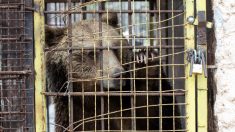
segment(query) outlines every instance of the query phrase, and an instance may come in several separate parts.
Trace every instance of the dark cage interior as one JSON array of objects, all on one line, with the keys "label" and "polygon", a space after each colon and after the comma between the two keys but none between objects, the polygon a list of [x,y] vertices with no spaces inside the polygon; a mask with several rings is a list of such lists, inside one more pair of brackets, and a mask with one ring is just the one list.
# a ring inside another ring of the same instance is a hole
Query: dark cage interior
[{"label": "dark cage interior", "polygon": [[33,19],[32,0],[0,0],[0,131],[9,132],[16,132],[34,131],[34,83],[34,79],[32,74],[33,68]]},{"label": "dark cage interior", "polygon": [[45,30],[46,38],[45,55],[46,65],[47,91],[43,93],[47,96],[48,122],[48,131],[114,131],[137,130],[170,131],[186,131],[185,124],[186,117],[185,112],[185,83],[184,44],[184,27],[186,23],[184,20],[184,11],[183,0],[128,0],[124,1],[118,0],[77,1],[69,0],[47,0],[45,4],[45,17],[46,25]]}]

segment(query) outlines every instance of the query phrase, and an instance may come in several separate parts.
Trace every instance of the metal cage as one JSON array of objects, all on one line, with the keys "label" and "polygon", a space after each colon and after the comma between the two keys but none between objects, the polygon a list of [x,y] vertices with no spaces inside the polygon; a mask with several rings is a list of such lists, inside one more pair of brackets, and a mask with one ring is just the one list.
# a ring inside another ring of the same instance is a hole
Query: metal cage
[{"label": "metal cage", "polygon": [[27,0],[1,0],[0,3],[0,103],[0,131],[8,132],[17,131],[34,131],[34,93],[33,62],[33,13],[33,9],[32,7],[33,1]]},{"label": "metal cage", "polygon": [[[74,41],[80,41],[73,34],[72,24],[80,21],[81,24],[84,19],[92,21],[97,21],[99,24],[99,31],[92,34],[99,34],[98,37],[108,37],[101,34],[108,31],[102,31],[102,14],[108,14],[117,13],[118,17],[118,25],[115,30],[119,30],[120,34],[124,34],[125,38],[112,36],[110,39],[128,39],[128,46],[115,47],[122,51],[118,54],[124,54],[123,52],[132,52],[134,58],[129,58],[128,69],[122,73],[129,74],[129,77],[123,77],[126,75],[121,74],[121,80],[129,81],[128,91],[123,86],[118,90],[109,90],[109,86],[105,91],[105,86],[97,84],[99,81],[112,79],[111,75],[102,78],[103,72],[100,77],[73,80],[73,75],[68,75],[67,79],[64,83],[69,87],[65,90],[57,91],[50,90],[44,94],[47,96],[56,96],[55,98],[61,98],[57,96],[69,96],[66,102],[68,107],[69,124],[67,127],[62,124],[50,123],[57,127],[61,124],[65,129],[86,131],[87,130],[107,131],[116,130],[112,128],[113,120],[120,120],[120,128],[117,130],[145,130],[186,131],[185,124],[185,87],[185,81],[184,68],[185,70],[184,55],[185,51],[184,46],[184,41],[185,37],[183,32],[185,24],[183,6],[183,0],[176,1],[150,1],[144,0],[142,1],[93,1],[67,2],[63,3],[54,1],[55,2],[46,1],[45,10],[45,21],[49,26],[58,27],[68,27],[66,41],[68,48],[61,49],[57,48],[50,50],[49,47],[45,54],[51,54],[51,52],[56,52],[59,54],[64,51],[68,52],[68,65],[72,63],[73,52],[88,50],[99,50],[102,52],[106,50],[114,50],[114,47],[96,47],[85,48],[81,47],[73,49]],[[91,80],[95,79],[96,81],[89,81],[94,84],[93,91],[86,91],[86,84],[85,80]],[[143,56],[149,57],[149,54],[156,54],[155,58],[159,61],[151,63],[151,59],[143,60]],[[79,111],[82,116],[79,120],[75,120],[75,111],[78,112],[76,104],[83,110]],[[90,100],[92,95],[95,99],[96,103],[91,106],[87,106],[86,101]],[[74,74],[73,66],[68,66],[68,74]],[[119,103],[119,108],[113,109],[112,103]],[[81,101],[82,105],[74,103],[80,98],[76,96],[82,97]],[[87,128],[86,123],[93,126],[90,122],[94,122],[94,128]],[[88,109],[93,109],[94,115],[87,114]],[[125,128],[124,123],[130,123],[131,127],[129,129]],[[107,56],[103,55],[95,61],[102,60]],[[118,117],[113,117],[113,112],[119,112]],[[83,35],[85,44],[87,39],[93,39]],[[172,87],[167,89],[167,81]],[[121,98],[115,102],[114,101],[116,97]],[[101,66],[100,71],[106,66]],[[123,61],[120,65],[126,65]],[[150,83],[157,83],[154,86]],[[84,32],[86,35],[86,30],[84,27]],[[106,41],[101,38],[100,41]],[[157,73],[148,73],[154,71]],[[48,113],[49,119],[51,113]],[[55,102],[55,106],[59,102]],[[170,113],[168,109],[172,109]],[[157,112],[153,114],[149,112]],[[67,97],[62,99],[66,100]],[[109,21],[105,21],[107,24]],[[139,63],[145,63],[140,65]],[[82,89],[81,91],[76,89]]]},{"label": "metal cage", "polygon": [[207,24],[205,16],[205,0],[191,0],[88,0],[36,0],[32,1],[28,0],[0,0],[0,43],[0,102],[0,131],[76,131],[195,131],[207,131],[207,80],[203,74],[197,73],[192,68],[196,62],[201,61],[202,69],[206,70],[206,56],[201,51],[206,51],[205,33]]}]

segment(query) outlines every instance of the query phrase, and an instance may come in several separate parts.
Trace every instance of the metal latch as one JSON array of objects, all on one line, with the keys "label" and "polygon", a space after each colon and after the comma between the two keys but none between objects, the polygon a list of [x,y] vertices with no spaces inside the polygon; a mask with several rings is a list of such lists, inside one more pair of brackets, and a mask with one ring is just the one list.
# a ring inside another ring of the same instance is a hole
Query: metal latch
[{"label": "metal latch", "polygon": [[204,75],[206,79],[207,77],[207,71],[206,62],[205,51],[204,51],[201,49],[197,50],[199,51],[193,49],[188,51],[188,56],[187,58],[190,63],[190,68],[189,75],[191,78],[192,74],[202,74],[204,71]]},{"label": "metal latch", "polygon": [[[202,17],[198,18],[200,17],[196,18],[194,18],[194,16],[190,16],[187,18],[187,22],[192,25],[199,26],[197,25],[201,25],[200,22],[202,19]],[[213,27],[213,23],[208,21],[205,22],[201,22],[205,24],[203,25],[207,28],[212,28]],[[199,13],[200,15],[200,12]]]}]

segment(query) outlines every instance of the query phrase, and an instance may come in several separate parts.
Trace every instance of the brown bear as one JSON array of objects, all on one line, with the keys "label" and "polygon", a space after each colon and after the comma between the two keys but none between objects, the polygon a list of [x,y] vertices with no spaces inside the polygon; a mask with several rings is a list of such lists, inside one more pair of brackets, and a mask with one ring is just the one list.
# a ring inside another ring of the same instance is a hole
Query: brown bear
[{"label": "brown bear", "polygon": [[[117,27],[117,15],[110,16],[102,16],[102,32],[99,31],[100,24],[96,21],[90,20],[85,20],[72,25],[72,47],[77,48],[84,48],[83,50],[70,50],[70,57],[67,50],[57,51],[53,49],[63,49],[68,48],[68,36],[66,28],[54,28],[46,27],[46,43],[50,50],[46,53],[47,75],[47,84],[49,91],[58,92],[64,92],[68,91],[68,76],[71,76],[73,80],[73,91],[78,92],[97,92],[101,90],[99,85],[103,85],[104,90],[115,91],[123,90],[130,91],[131,89],[130,85],[131,79],[122,80],[121,77],[131,77],[127,74],[120,74],[125,71],[132,70],[129,66],[125,67],[121,65],[133,59],[132,52],[131,50],[123,49],[120,50],[121,46],[127,46],[128,42],[123,37],[115,27]],[[74,99],[74,122],[80,121],[84,118],[95,117],[93,116],[101,114],[101,97],[87,96],[76,96]],[[159,130],[159,107],[155,106],[156,107],[149,107],[148,111],[146,107],[138,109],[136,109],[136,130]],[[69,125],[68,108],[68,97],[56,96],[54,100],[56,107],[56,117],[55,121],[56,125],[56,132],[66,131]],[[123,119],[122,124],[119,118],[115,119],[115,117],[121,117],[120,112],[114,114],[110,114],[110,120],[107,122],[107,116],[104,116],[105,130],[131,130],[133,126],[132,125],[131,118]],[[111,97],[104,96],[104,113],[108,113],[108,105],[109,107],[109,112],[118,111],[120,110],[120,104],[122,104],[122,109],[131,108],[131,97],[122,97],[122,102],[120,102],[120,96]],[[156,67],[148,68],[148,76],[146,73],[145,64],[141,63],[142,64],[136,64],[136,68],[143,68],[136,71],[135,76],[137,78],[159,78],[160,67]],[[148,91],[159,91],[160,80],[149,80],[147,85],[145,80],[141,79],[137,79],[134,81],[137,91],[146,91],[148,86]],[[84,125],[79,126],[80,122],[72,124],[77,131],[90,130],[101,130],[101,121],[99,115],[95,120],[85,122]],[[162,128],[166,130],[173,129],[173,118],[164,118],[162,124]],[[147,106],[147,96],[136,96],[136,107],[141,106]],[[162,116],[172,116],[173,110],[173,106],[162,106]],[[159,105],[159,96],[148,96],[148,105]],[[171,89],[169,82],[162,79],[161,84],[163,91]],[[173,99],[174,98],[162,96],[162,103],[165,104],[172,103]],[[122,117],[131,117],[131,111],[122,111]],[[100,46],[107,48],[103,50],[95,49],[86,50],[86,48],[102,47]],[[148,65],[156,65],[159,63],[156,59],[155,61],[148,62]],[[161,69],[161,77],[166,77],[165,73]],[[95,80],[97,77],[105,77],[100,81]],[[175,125],[180,127],[180,122],[176,121]],[[110,49],[107,47],[120,47],[116,49]],[[146,119],[147,113],[150,113],[148,115],[151,119]],[[84,81],[75,81],[80,79],[84,79]],[[175,110],[177,113],[178,109],[176,106]],[[102,55],[103,60],[100,59]],[[69,68],[72,71],[68,71]]]},{"label": "brown bear", "polygon": [[[120,64],[126,62],[128,56],[125,50],[120,51],[119,48],[127,45],[127,41],[119,33],[114,27],[116,23],[114,21],[115,17],[103,17],[101,37],[99,34],[99,22],[92,20],[84,20],[78,23],[72,24],[72,48],[93,48],[95,49],[84,50],[73,50],[69,56],[67,50],[57,51],[54,49],[60,49],[67,48],[67,32],[66,28],[54,28],[46,27],[46,44],[49,48],[49,50],[46,54],[47,76],[47,84],[49,91],[58,92],[66,92],[69,88],[64,84],[68,83],[68,76],[71,76],[73,80],[73,91],[78,92],[91,92],[100,91],[100,85],[102,84],[105,91],[110,90],[116,90],[125,85],[125,81],[119,79],[125,67]],[[93,117],[101,114],[101,97],[87,96],[83,97],[77,95],[74,99],[74,122],[81,120],[84,118]],[[62,131],[69,126],[68,107],[68,97],[58,96],[54,98],[56,115],[55,114],[56,131]],[[109,105],[109,112],[120,110],[120,101],[119,97],[104,97],[104,113],[107,113],[108,105]],[[101,130],[101,122],[98,118],[95,124],[93,120],[92,122],[86,122],[84,126],[77,127],[77,130]],[[105,120],[105,129],[115,130],[119,130],[121,126],[120,124],[120,120],[116,119],[110,119],[110,121]],[[131,126],[128,120],[123,120],[122,127],[124,129],[130,129]],[[115,114],[110,114],[110,117],[120,117],[120,112]],[[76,79],[93,79],[89,81],[76,81]],[[110,78],[108,79],[101,79],[101,81],[96,80],[97,77]],[[100,46],[107,48],[103,50],[97,49],[94,47],[102,47]],[[117,49],[107,49],[110,47],[117,47]],[[124,115],[131,115],[127,112],[123,112]],[[75,127],[80,123],[76,123],[72,125]],[[104,60],[100,59],[102,55]],[[68,72],[69,67],[72,70]],[[110,24],[106,24],[107,20]],[[107,116],[103,117],[107,119]],[[96,108],[96,114],[95,111],[95,106]]]}]

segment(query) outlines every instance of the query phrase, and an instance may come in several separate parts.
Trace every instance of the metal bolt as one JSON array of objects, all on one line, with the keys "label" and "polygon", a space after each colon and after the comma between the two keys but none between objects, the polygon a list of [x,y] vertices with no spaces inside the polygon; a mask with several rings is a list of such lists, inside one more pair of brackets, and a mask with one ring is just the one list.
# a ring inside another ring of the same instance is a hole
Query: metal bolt
[{"label": "metal bolt", "polygon": [[191,24],[193,24],[195,20],[193,16],[189,16],[187,19],[187,21]]}]

